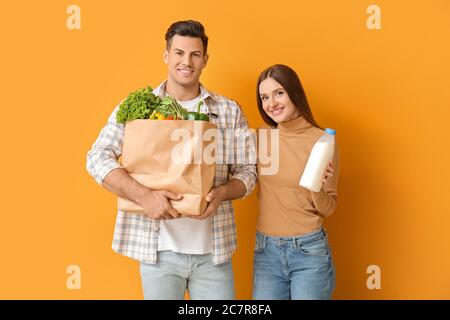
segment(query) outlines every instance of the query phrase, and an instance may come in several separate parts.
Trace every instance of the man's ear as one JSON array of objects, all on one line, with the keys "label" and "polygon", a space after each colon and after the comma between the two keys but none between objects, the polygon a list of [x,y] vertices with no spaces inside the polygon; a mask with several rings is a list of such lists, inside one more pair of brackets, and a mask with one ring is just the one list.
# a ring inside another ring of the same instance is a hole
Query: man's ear
[{"label": "man's ear", "polygon": [[167,49],[165,49],[163,55],[163,59],[165,64],[168,64],[168,53]]},{"label": "man's ear", "polygon": [[204,63],[203,67],[206,67],[207,64],[209,59],[209,54],[205,54],[204,59]]}]

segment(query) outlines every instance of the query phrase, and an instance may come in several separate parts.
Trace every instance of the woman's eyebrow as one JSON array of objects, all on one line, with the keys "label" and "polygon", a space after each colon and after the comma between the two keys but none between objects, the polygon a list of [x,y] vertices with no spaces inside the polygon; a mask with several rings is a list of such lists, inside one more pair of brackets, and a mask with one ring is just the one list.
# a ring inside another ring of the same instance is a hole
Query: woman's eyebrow
[{"label": "woman's eyebrow", "polygon": [[[280,87],[275,89],[272,91],[272,93],[280,90],[284,90],[284,89]],[[265,95],[267,94],[265,93],[260,93],[260,96]]]}]

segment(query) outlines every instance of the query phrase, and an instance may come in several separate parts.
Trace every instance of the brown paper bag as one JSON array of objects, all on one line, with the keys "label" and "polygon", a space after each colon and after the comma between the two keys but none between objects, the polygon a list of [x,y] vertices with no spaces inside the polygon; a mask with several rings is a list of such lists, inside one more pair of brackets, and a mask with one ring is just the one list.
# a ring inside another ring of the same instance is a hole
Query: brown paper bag
[{"label": "brown paper bag", "polygon": [[[141,184],[153,190],[165,190],[184,195],[181,201],[170,201],[172,206],[183,215],[199,215],[203,213],[207,205],[205,198],[212,187],[215,171],[215,159],[211,162],[211,157],[205,159],[204,154],[215,156],[215,139],[203,138],[208,129],[217,130],[217,124],[202,121],[180,120],[136,120],[126,123],[122,153],[119,162],[130,175]],[[141,206],[132,201],[118,197],[118,208],[123,211],[144,212]]]}]

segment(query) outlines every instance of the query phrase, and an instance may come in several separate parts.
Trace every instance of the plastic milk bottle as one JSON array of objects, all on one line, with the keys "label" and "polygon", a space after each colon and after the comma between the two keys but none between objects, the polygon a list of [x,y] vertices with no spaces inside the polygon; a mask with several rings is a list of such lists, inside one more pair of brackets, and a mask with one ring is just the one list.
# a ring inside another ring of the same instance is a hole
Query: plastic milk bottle
[{"label": "plastic milk bottle", "polygon": [[336,131],[329,128],[325,128],[325,134],[321,137],[320,137],[313,147],[308,160],[299,184],[301,186],[307,189],[315,192],[319,192],[322,187],[322,182],[321,178],[329,162],[333,157],[335,141],[335,137]]}]

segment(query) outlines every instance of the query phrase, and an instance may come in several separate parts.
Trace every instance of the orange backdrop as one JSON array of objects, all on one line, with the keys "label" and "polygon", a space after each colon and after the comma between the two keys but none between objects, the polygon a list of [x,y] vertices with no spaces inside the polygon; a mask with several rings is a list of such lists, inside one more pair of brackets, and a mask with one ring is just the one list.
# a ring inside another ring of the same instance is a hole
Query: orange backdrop
[{"label": "orange backdrop", "polygon": [[[138,262],[116,255],[111,248],[116,212],[116,198],[98,186],[85,170],[86,154],[114,106],[131,91],[149,84],[155,86],[165,79],[167,71],[162,59],[165,30],[175,20],[194,19],[203,21],[210,39],[210,60],[201,81],[210,89],[240,101],[253,129],[261,124],[255,101],[255,80],[261,69],[275,63],[288,64],[299,73],[315,116],[322,126],[336,128],[341,148],[340,200],[337,212],[326,221],[337,269],[336,299],[381,299],[450,298],[450,205],[447,197],[450,189],[448,128],[450,96],[449,84],[450,66],[450,2],[446,0],[420,1],[297,1],[180,1],[114,1],[9,1],[0,8],[2,119],[2,167],[0,242],[1,249],[0,298],[79,299],[142,299]],[[233,261],[238,299],[251,298],[251,270],[257,210],[256,192],[250,198],[235,202],[238,236],[238,250]],[[66,8],[73,3],[81,8],[81,30],[68,30]],[[368,30],[366,7],[375,3],[381,10],[381,30]],[[81,290],[69,290],[66,286],[68,265],[78,265],[81,269]],[[381,289],[369,290],[366,284],[370,264],[381,268]]]}]

